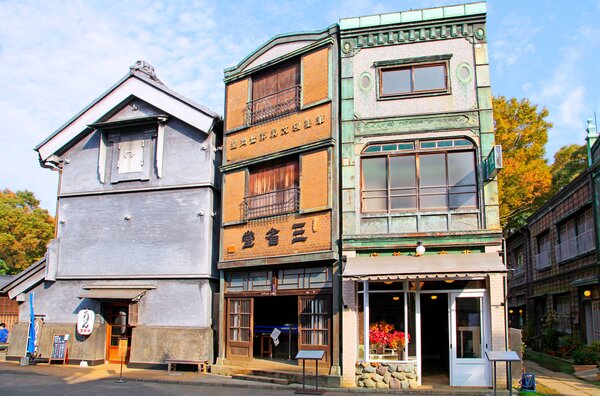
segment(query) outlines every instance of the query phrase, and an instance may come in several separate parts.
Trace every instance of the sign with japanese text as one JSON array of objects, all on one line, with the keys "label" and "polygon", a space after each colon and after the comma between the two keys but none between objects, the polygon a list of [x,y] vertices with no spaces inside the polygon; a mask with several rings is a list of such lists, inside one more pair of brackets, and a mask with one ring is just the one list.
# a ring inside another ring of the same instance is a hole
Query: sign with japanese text
[{"label": "sign with japanese text", "polygon": [[93,330],[95,318],[95,312],[88,309],[80,310],[78,314],[77,325],[77,333],[81,335],[90,335]]}]

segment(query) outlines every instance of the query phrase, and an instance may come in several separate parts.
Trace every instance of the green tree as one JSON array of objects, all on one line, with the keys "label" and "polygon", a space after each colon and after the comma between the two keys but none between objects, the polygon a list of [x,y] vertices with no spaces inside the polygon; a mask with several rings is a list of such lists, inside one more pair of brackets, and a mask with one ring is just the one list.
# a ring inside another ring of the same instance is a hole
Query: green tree
[{"label": "green tree", "polygon": [[585,144],[581,145],[573,144],[561,147],[554,155],[554,162],[551,167],[552,181],[551,190],[553,194],[558,191],[570,182],[588,167],[587,151],[587,145]]},{"label": "green tree", "polygon": [[518,228],[525,224],[525,220],[537,209],[544,200],[551,187],[551,176],[550,167],[545,158],[545,148],[548,138],[548,131],[553,125],[545,120],[549,112],[544,108],[540,110],[526,98],[519,101],[515,98],[507,99],[502,96],[493,98],[495,128],[496,132],[496,143],[503,146],[503,168],[498,177],[501,225],[505,231]]},{"label": "green tree", "polygon": [[15,274],[23,270],[44,256],[47,244],[54,234],[54,221],[46,209],[39,208],[39,202],[31,191],[21,191],[13,192],[6,189],[0,193],[0,261],[4,263],[0,268],[3,273]]}]

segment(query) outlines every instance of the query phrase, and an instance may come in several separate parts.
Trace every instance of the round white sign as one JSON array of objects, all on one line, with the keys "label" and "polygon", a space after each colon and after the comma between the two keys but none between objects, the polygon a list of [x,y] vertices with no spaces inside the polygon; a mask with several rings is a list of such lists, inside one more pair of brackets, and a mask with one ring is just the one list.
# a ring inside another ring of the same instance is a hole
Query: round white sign
[{"label": "round white sign", "polygon": [[77,330],[78,334],[83,335],[90,335],[93,330],[95,315],[94,311],[87,309],[81,310],[78,314],[77,326]]}]

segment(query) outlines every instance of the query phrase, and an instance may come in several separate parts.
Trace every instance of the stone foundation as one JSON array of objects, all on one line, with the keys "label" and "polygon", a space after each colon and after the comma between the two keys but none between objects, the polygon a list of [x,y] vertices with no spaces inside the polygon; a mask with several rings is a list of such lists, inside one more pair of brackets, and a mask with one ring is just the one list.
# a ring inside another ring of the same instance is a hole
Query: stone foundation
[{"label": "stone foundation", "polygon": [[418,382],[417,365],[414,363],[374,363],[361,362],[356,364],[355,373],[357,387],[387,389],[414,389],[419,386]]}]

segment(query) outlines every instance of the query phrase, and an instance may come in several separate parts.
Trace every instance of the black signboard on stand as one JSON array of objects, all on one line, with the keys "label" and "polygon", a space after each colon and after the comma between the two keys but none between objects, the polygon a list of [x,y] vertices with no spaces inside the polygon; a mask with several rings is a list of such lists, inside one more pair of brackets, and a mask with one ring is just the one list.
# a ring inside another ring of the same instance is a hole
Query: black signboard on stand
[{"label": "black signboard on stand", "polygon": [[62,361],[63,365],[68,362],[68,344],[69,334],[55,334],[53,337],[52,349],[48,364],[50,364],[54,361]]}]

